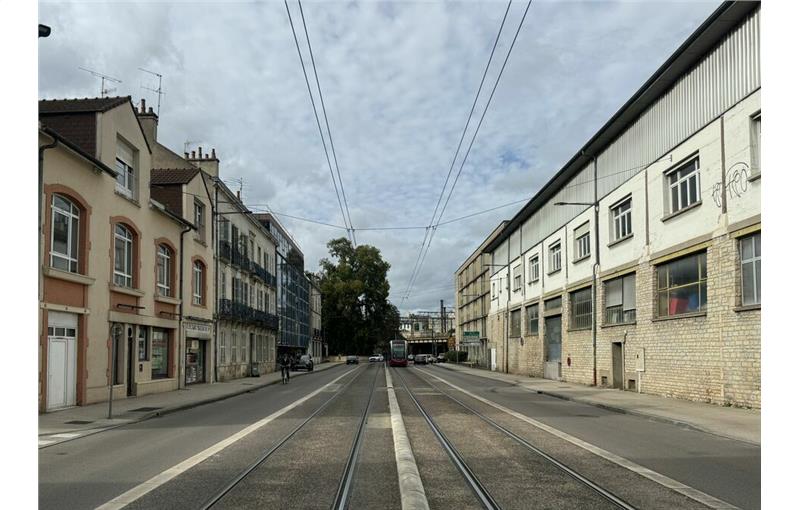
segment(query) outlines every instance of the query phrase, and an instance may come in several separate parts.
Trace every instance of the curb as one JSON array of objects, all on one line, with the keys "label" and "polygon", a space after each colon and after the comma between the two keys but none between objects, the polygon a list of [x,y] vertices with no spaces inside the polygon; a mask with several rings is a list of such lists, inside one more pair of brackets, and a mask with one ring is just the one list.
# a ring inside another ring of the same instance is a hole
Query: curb
[{"label": "curb", "polygon": [[[251,393],[261,389],[281,382],[279,378],[275,380],[230,393],[170,407],[147,413],[125,422],[97,429],[82,429],[91,431],[91,432],[38,447],[38,450],[47,448],[93,435],[99,433],[115,429],[124,426],[139,423],[157,417],[163,416],[220,401],[247,393]],[[76,432],[80,432],[81,429],[69,431],[61,431],[51,434],[41,434],[37,437],[45,437],[56,434],[60,434]],[[325,368],[321,370],[327,370],[341,364],[337,362],[324,363]],[[315,370],[311,372],[301,372],[295,375],[295,377],[309,374],[319,370],[315,366]]]},{"label": "curb", "polygon": [[[514,386],[521,387],[527,390],[558,399],[589,405],[620,414],[632,415],[658,422],[681,427],[698,432],[700,432],[748,444],[760,448],[762,444],[750,440],[722,433],[685,421],[677,419],[665,417],[627,408],[586,400],[580,397],[574,397],[551,391],[552,390],[543,390],[526,386],[524,382],[516,380],[512,382],[476,373],[475,376],[506,383]],[[472,373],[465,370],[464,371],[446,366],[443,367],[455,372]]]}]

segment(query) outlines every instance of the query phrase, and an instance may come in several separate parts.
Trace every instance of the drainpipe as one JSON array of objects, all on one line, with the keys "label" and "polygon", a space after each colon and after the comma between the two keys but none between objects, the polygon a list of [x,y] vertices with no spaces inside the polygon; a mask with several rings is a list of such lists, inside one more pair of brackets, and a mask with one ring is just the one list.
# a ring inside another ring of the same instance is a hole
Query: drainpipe
[{"label": "drainpipe", "polygon": [[594,179],[594,225],[595,263],[593,267],[592,302],[592,348],[593,370],[593,386],[597,387],[597,325],[598,321],[597,304],[597,288],[600,269],[599,219],[599,208],[597,180],[597,160],[593,155]]},{"label": "drainpipe", "polygon": [[180,302],[179,306],[178,351],[178,364],[177,364],[179,388],[185,387],[185,381],[182,368],[185,362],[185,339],[182,328],[183,316],[183,283],[184,263],[183,259],[184,249],[184,235],[193,229],[191,227],[187,227],[181,232],[179,254],[177,258],[179,262],[179,296]]}]

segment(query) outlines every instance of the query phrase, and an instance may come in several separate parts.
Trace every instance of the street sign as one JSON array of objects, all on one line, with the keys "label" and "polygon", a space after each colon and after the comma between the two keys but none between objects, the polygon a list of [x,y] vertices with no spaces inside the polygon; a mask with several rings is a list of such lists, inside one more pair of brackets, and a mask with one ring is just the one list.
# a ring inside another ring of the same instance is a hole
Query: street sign
[{"label": "street sign", "polygon": [[480,338],[480,331],[463,331],[463,343],[475,343],[479,342]]}]

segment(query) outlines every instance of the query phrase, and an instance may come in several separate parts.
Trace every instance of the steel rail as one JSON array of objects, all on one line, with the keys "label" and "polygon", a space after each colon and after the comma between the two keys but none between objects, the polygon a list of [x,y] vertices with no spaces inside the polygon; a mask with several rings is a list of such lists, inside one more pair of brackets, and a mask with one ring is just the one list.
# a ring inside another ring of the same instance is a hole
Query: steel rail
[{"label": "steel rail", "polygon": [[361,374],[357,374],[342,386],[310,415],[275,444],[263,453],[252,463],[247,467],[241,471],[224,486],[202,504],[200,508],[204,510],[208,510],[218,503],[223,497],[229,493],[243,480],[251,473],[261,465],[273,454],[286,443],[309,422],[326,408],[335,399],[343,394],[344,392]]},{"label": "steel rail", "polygon": [[[592,489],[616,506],[628,510],[637,510],[636,508],[610,491],[604,488],[590,479],[582,475],[567,465],[548,454],[528,441],[467,404],[449,394],[442,389],[438,388],[442,394],[456,403],[499,431],[505,434],[516,441],[523,446],[542,457],[576,480]],[[433,388],[435,388],[427,378],[420,376],[421,379],[428,383]],[[420,368],[415,370],[423,371]]]},{"label": "steel rail", "polygon": [[463,458],[445,435],[434,422],[429,414],[424,409],[411,391],[400,370],[394,369],[397,375],[407,393],[447,453],[453,463],[462,475],[476,496],[485,508],[493,510],[501,508],[488,491],[469,467]]},{"label": "steel rail", "polygon": [[332,508],[335,510],[343,510],[347,507],[352,487],[352,481],[355,471],[356,463],[363,439],[365,429],[365,425],[368,420],[369,412],[375,389],[378,374],[380,371],[380,366],[375,373],[368,400],[349,454],[348,459],[339,484]]}]

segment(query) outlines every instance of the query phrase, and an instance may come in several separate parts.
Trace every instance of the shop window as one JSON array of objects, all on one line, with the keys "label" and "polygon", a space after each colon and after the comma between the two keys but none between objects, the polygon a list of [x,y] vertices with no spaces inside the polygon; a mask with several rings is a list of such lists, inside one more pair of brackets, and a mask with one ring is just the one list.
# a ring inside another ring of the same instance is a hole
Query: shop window
[{"label": "shop window", "polygon": [[140,361],[147,361],[149,358],[149,356],[148,327],[143,326],[138,326],[138,359]]},{"label": "shop window", "polygon": [[570,293],[570,329],[588,329],[592,327],[592,291],[590,287]]},{"label": "shop window", "polygon": [[760,304],[761,300],[761,254],[760,239],[761,235],[760,232],[740,239],[739,243],[741,264],[742,304],[747,305]]},{"label": "shop window", "polygon": [[130,229],[121,224],[115,224],[114,255],[114,284],[123,287],[133,287],[133,235]]},{"label": "shop window", "polygon": [[605,293],[605,324],[618,324],[635,322],[636,318],[636,299],[635,274],[631,274],[608,281],[604,283]]},{"label": "shop window", "polygon": [[707,289],[706,253],[702,252],[675,260],[661,265],[657,267],[658,277],[658,317],[665,317],[702,311],[706,310]]},{"label": "shop window", "polygon": [[50,249],[50,266],[56,269],[76,273],[78,272],[79,229],[80,215],[80,210],[72,201],[55,193],[52,197],[51,240]]},{"label": "shop window", "polygon": [[151,362],[151,379],[161,379],[169,377],[169,336],[166,330],[153,328],[152,333]]}]

